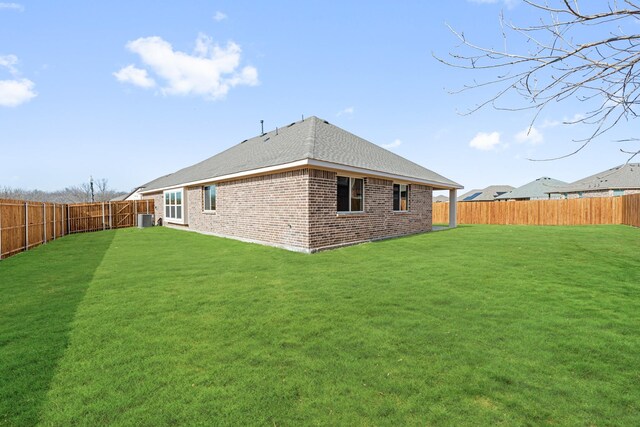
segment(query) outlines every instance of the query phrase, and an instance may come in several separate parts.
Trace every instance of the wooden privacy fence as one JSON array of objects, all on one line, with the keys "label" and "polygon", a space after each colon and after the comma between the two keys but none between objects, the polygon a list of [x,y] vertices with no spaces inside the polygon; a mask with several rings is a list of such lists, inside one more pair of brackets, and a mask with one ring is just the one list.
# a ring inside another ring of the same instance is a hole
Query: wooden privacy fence
[{"label": "wooden privacy fence", "polygon": [[631,226],[640,227],[640,194],[636,194],[623,197],[622,217],[622,224],[631,225]]},{"label": "wooden privacy fence", "polygon": [[[617,197],[546,200],[491,202],[457,202],[457,224],[548,225],[585,225],[608,224],[623,224],[640,226],[640,194]],[[433,203],[433,223],[449,223],[449,203]]]},{"label": "wooden privacy fence", "polygon": [[60,204],[13,200],[0,200],[0,259],[6,258],[10,256],[56,239],[68,234],[76,233],[137,226],[137,213],[154,213],[154,200],[87,203],[88,204]]}]

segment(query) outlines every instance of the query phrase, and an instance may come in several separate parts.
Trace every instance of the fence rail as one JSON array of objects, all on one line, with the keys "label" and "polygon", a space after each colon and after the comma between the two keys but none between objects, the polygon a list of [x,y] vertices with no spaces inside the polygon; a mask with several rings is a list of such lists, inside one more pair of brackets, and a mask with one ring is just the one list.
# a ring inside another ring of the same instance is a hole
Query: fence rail
[{"label": "fence rail", "polygon": [[[622,224],[640,226],[640,194],[617,197],[547,200],[488,202],[458,202],[457,207],[457,224],[546,225],[585,225],[608,224]],[[433,203],[433,223],[449,223],[449,203]]]},{"label": "fence rail", "polygon": [[80,204],[60,204],[14,200],[0,200],[0,260],[69,234],[137,226],[137,213],[154,213],[154,200],[123,201]]}]

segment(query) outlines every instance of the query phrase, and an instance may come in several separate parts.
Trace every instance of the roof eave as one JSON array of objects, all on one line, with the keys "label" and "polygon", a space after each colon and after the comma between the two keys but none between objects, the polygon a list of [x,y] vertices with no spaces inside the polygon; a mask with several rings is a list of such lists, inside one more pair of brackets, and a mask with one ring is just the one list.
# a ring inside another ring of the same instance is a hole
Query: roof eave
[{"label": "roof eave", "polygon": [[140,191],[141,194],[151,194],[171,189],[198,185],[206,183],[211,183],[247,177],[254,175],[260,175],[298,167],[311,166],[328,169],[362,174],[400,180],[427,185],[439,190],[454,189],[463,189],[463,186],[455,182],[447,183],[390,173],[345,165],[329,162],[311,159],[310,158],[278,165],[255,169],[214,177],[193,181],[175,184],[168,186],[145,190]]}]

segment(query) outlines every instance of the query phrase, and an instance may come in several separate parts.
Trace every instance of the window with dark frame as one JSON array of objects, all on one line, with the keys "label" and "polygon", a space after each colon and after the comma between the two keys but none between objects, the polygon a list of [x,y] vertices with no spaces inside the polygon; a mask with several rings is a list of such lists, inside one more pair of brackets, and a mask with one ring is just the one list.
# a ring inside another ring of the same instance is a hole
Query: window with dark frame
[{"label": "window with dark frame", "polygon": [[360,212],[364,211],[364,182],[363,178],[355,178],[339,176],[337,178],[337,212]]},{"label": "window with dark frame", "polygon": [[409,185],[405,184],[393,184],[393,211],[408,211]]},{"label": "window with dark frame", "polygon": [[204,186],[204,211],[216,211],[216,185]]}]

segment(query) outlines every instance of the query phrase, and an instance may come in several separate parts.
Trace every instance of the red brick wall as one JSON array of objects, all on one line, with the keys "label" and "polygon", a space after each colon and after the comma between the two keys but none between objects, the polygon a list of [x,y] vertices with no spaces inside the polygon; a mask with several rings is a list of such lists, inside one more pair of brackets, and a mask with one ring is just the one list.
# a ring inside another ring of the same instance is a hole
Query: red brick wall
[{"label": "red brick wall", "polygon": [[217,183],[216,213],[203,212],[203,186],[187,188],[188,217],[189,229],[257,241],[289,247],[308,248],[308,223],[307,214],[308,192],[308,177],[306,169],[288,172]]},{"label": "red brick wall", "polygon": [[[365,213],[336,214],[336,172],[302,169],[293,171],[217,183],[217,210],[212,213],[203,211],[203,186],[189,187],[185,192],[188,229],[260,242],[301,250],[315,250],[341,245],[429,231],[432,224],[432,188],[412,183],[409,195],[409,212],[393,212],[392,207],[392,181],[368,177],[364,181]],[[153,196],[156,204],[156,220],[163,216],[163,201],[161,193]]]},{"label": "red brick wall", "polygon": [[405,212],[393,212],[393,181],[368,177],[364,179],[364,197],[365,211],[360,213],[336,214],[336,172],[311,170],[309,184],[309,241],[311,249],[319,249],[339,245],[430,231],[432,226],[432,188],[412,183],[409,194],[409,210]]}]

